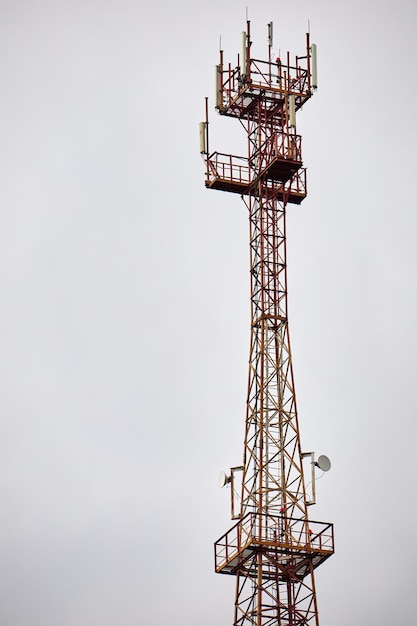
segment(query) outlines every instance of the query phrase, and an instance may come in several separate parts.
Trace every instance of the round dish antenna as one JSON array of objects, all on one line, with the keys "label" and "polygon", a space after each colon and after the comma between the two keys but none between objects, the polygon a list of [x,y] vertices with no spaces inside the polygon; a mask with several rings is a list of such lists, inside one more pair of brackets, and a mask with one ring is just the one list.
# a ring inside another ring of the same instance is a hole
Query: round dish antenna
[{"label": "round dish antenna", "polygon": [[318,467],[323,471],[325,472],[329,471],[331,467],[331,463],[330,459],[326,456],[324,455],[320,455],[317,460],[318,461],[314,464]]},{"label": "round dish antenna", "polygon": [[222,471],[219,476],[218,483],[219,487],[222,488],[227,484],[231,482],[231,477],[228,477],[226,473],[223,471]]}]

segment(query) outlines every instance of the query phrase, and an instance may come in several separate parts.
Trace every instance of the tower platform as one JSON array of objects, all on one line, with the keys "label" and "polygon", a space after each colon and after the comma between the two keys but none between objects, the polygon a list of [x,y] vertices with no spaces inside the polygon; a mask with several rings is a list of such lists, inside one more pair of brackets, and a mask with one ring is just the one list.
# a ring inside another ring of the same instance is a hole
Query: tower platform
[{"label": "tower platform", "polygon": [[[294,95],[296,111],[312,96],[309,80],[308,68],[301,65],[302,57],[298,57],[295,65],[291,65],[288,60],[286,64],[279,62],[264,61],[256,59],[249,59],[249,75],[243,78],[239,67],[221,70],[221,83],[222,99],[218,107],[220,114],[241,119],[255,119],[263,121],[271,118],[275,111],[282,107],[289,94]],[[261,115],[258,105],[261,101],[262,105]]]},{"label": "tower platform", "polygon": [[[206,157],[207,162],[206,187],[212,189],[247,195],[251,190],[252,195],[257,196],[256,184],[257,180],[249,166],[247,158],[215,152]],[[275,157],[271,156],[269,166],[262,171],[263,185],[269,196],[273,195],[280,201],[284,201],[299,205],[307,195],[306,182],[306,169],[301,167],[301,162],[283,158],[279,155]]]},{"label": "tower platform", "polygon": [[277,577],[285,581],[292,576],[302,579],[334,553],[333,524],[254,513],[249,513],[218,540],[215,544],[215,572],[234,575],[243,574],[251,577],[258,576],[260,569],[262,579],[272,579]]}]

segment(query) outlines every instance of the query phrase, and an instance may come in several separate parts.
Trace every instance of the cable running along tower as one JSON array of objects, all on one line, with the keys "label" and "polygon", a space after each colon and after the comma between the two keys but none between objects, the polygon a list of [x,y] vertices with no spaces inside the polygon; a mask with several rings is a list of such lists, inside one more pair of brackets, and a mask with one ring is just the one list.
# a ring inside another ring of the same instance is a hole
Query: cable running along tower
[{"label": "cable running along tower", "polygon": [[[250,227],[251,327],[249,371],[244,444],[243,466],[232,468],[230,476],[221,475],[221,484],[231,483],[232,515],[235,525],[215,543],[215,572],[236,576],[234,626],[319,626],[313,570],[333,554],[333,524],[308,520],[308,505],[315,501],[314,472],[316,466],[329,470],[330,462],[324,455],[315,462],[313,453],[301,453],[287,314],[286,211],[288,204],[299,204],[306,196],[306,172],[302,165],[301,136],[296,133],[296,112],[309,100],[317,86],[316,49],[306,34],[306,53],[292,61],[288,52],[285,59],[272,58],[272,23],[268,24],[268,61],[251,58],[250,21],[242,34],[237,66],[225,65],[222,50],[216,72],[216,108],[221,115],[237,119],[246,131],[248,151],[246,157],[208,151],[208,101],[206,97],[206,120],[200,124],[200,149],[206,164],[205,187],[240,194],[248,210]],[[312,499],[307,498],[303,460],[308,459],[305,469],[313,482]]]}]

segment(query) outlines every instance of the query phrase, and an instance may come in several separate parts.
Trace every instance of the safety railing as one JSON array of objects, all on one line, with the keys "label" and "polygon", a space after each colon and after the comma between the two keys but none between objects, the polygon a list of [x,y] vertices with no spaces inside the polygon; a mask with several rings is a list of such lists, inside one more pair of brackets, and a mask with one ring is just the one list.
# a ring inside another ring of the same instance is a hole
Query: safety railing
[{"label": "safety railing", "polygon": [[254,155],[254,160],[259,159],[259,170],[263,171],[273,162],[278,160],[302,163],[301,136],[287,132],[276,132],[264,142]]},{"label": "safety railing", "polygon": [[307,194],[307,183],[306,168],[300,168],[293,176],[290,181],[281,186],[282,190],[289,193],[290,195],[295,197],[298,196],[304,198]]},{"label": "safety railing", "polygon": [[304,99],[310,96],[310,86],[308,69],[297,65],[287,65],[280,62],[265,61],[254,59],[250,59],[250,73],[249,77],[242,77],[240,67],[233,68],[230,66],[222,71],[220,81],[222,97],[222,103],[219,110],[225,107],[227,108],[244,90],[248,89],[247,95],[250,96],[250,92],[256,93],[258,88],[269,91],[282,94],[291,94],[296,96],[297,100],[300,98]]},{"label": "safety railing", "polygon": [[244,185],[250,183],[250,170],[247,158],[215,152],[206,157],[207,161],[207,166],[206,181],[209,185],[216,179],[218,179]]},{"label": "safety railing", "polygon": [[226,566],[249,557],[253,550],[277,550],[292,554],[319,555],[328,556],[332,554],[334,550],[333,524],[263,514],[249,513],[218,540],[215,544],[215,561],[216,571],[220,571]]},{"label": "safety railing", "polygon": [[277,88],[287,93],[291,93],[295,95],[307,95],[307,91],[309,87],[308,80],[308,70],[298,65],[296,66],[283,64],[281,61],[275,62],[264,61],[255,59],[251,59],[250,70],[250,77],[252,84]]}]

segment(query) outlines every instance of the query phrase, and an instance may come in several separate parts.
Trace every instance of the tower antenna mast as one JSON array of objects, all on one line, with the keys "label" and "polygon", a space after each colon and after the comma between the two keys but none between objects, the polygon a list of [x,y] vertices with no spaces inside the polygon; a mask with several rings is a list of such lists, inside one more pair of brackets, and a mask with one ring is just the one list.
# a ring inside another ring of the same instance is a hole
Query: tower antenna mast
[{"label": "tower antenna mast", "polygon": [[236,66],[224,65],[222,49],[216,71],[216,108],[220,115],[237,119],[246,131],[248,151],[246,157],[208,151],[208,107],[206,98],[206,120],[200,124],[200,149],[206,164],[206,188],[241,194],[249,214],[250,238],[251,316],[249,372],[245,426],[243,466],[232,468],[230,476],[222,475],[221,484],[231,483],[232,517],[237,523],[215,543],[215,572],[236,576],[234,626],[319,626],[314,575],[314,570],[334,553],[333,524],[309,520],[308,506],[316,501],[313,482],[313,500],[307,499],[303,462],[306,457],[310,457],[313,481],[315,465],[328,470],[331,462],[324,455],[315,462],[313,453],[302,453],[301,449],[287,313],[286,209],[289,204],[299,205],[307,195],[306,172],[302,162],[301,137],[296,131],[296,113],[311,97],[317,86],[316,46],[310,44],[310,33],[306,33],[306,50],[302,56],[271,59],[272,23],[268,24],[268,61],[251,58],[250,20],[241,36],[241,46]]}]

